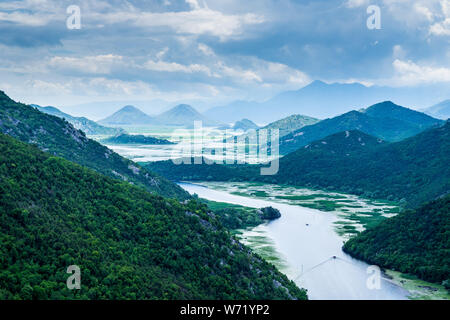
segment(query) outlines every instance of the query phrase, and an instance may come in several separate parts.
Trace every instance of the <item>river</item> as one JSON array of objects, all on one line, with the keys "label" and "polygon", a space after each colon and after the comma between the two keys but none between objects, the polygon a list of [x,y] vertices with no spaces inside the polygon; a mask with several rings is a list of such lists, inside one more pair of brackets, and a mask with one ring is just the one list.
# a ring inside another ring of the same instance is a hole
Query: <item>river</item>
[{"label": "river", "polygon": [[281,218],[258,226],[250,230],[245,231],[241,236],[243,242],[252,247],[252,243],[245,240],[253,236],[264,237],[269,242],[280,259],[277,267],[300,287],[307,288],[309,299],[347,299],[392,300],[407,299],[409,292],[390,281],[383,273],[380,278],[379,286],[377,286],[376,276],[366,263],[352,258],[342,251],[343,238],[336,233],[333,223],[338,219],[335,214],[299,206],[235,195],[223,191],[213,190],[204,186],[190,183],[179,183],[185,190],[202,198],[214,201],[230,203],[250,207],[259,208],[271,206],[281,211]]}]

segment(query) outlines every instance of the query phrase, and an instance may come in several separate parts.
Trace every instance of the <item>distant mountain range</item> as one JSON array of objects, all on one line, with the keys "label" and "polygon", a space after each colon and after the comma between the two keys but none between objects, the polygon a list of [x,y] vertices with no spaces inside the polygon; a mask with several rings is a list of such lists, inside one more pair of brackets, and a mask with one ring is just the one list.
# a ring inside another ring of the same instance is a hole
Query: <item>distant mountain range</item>
[{"label": "distant mountain range", "polygon": [[80,129],[88,135],[117,135],[125,132],[120,128],[111,128],[103,126],[95,122],[84,117],[74,117],[68,114],[63,112],[56,108],[51,106],[42,107],[38,105],[33,104],[31,105],[39,110],[39,111],[62,118],[66,119],[70,123],[77,129]]},{"label": "distant mountain range", "polygon": [[[428,103],[424,96],[430,97],[429,88],[397,88],[373,86],[368,87],[358,83],[344,84],[346,83],[336,83],[328,84],[321,81],[315,81],[299,90],[283,92],[264,102],[236,101],[224,106],[214,107],[204,112],[204,115],[212,119],[219,119],[225,122],[233,122],[245,117],[257,123],[269,123],[281,118],[294,114],[302,114],[322,119],[336,116],[351,110],[363,108],[384,100],[388,100],[397,101],[403,105],[414,106],[422,106]],[[447,93],[440,93],[441,96]],[[446,92],[450,95],[450,90]]]},{"label": "distant mountain range", "polygon": [[434,117],[441,119],[446,120],[450,118],[450,99],[448,99],[428,108],[423,110],[426,113]]},{"label": "distant mountain range", "polygon": [[122,125],[156,125],[173,126],[194,127],[194,121],[201,121],[203,126],[217,126],[221,124],[219,121],[212,120],[197,112],[194,108],[189,105],[184,104],[180,104],[161,114],[153,117],[146,114],[137,108],[129,105],[124,107],[110,116],[98,122],[105,125],[115,125],[113,126]]},{"label": "distant mountain range", "polygon": [[148,115],[143,112],[137,108],[131,105],[127,105],[122,108],[118,111],[114,113],[106,118],[97,122],[105,125],[116,125],[114,126],[123,125],[153,125],[158,123],[155,118]]},{"label": "distant mountain range", "polygon": [[320,139],[338,132],[349,130],[358,130],[370,135],[392,142],[401,140],[414,135],[430,127],[441,125],[443,121],[432,117],[420,112],[399,106],[389,101],[386,101],[358,111],[351,111],[330,119],[323,120],[315,124],[301,128],[285,136],[280,139],[280,150],[281,154],[286,154],[306,145],[313,141]]}]

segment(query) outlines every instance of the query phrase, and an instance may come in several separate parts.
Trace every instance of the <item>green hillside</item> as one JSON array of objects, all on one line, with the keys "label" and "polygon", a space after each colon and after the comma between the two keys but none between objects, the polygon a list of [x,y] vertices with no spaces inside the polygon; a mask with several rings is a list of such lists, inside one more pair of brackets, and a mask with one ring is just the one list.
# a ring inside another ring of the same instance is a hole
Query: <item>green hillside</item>
[{"label": "green hillside", "polygon": [[63,112],[56,108],[51,106],[43,107],[34,104],[30,105],[38,109],[39,111],[62,118],[63,118],[73,125],[77,129],[82,131],[88,135],[117,135],[125,132],[120,128],[113,128],[107,127],[100,125],[94,121],[88,119],[84,117],[74,117],[68,114]]},{"label": "green hillside", "polygon": [[326,137],[332,134],[348,130],[357,130],[381,139],[392,142],[396,142],[415,135],[428,128],[434,127],[443,124],[442,120],[432,118],[424,114],[405,108],[396,105],[391,102],[383,102],[360,112],[356,111],[352,111],[330,119],[323,120],[315,124],[304,127],[285,136],[280,139],[280,154],[287,154],[296,150],[312,142]]},{"label": "green hillside", "polygon": [[174,180],[251,181],[257,181],[332,190],[360,195],[371,198],[406,202],[408,206],[413,207],[434,199],[449,192],[450,184],[450,121],[443,126],[428,130],[400,142],[387,143],[358,131],[349,131],[338,133],[312,143],[280,159],[279,172],[272,176],[261,176],[259,165],[175,165],[170,161],[149,163],[144,166]]},{"label": "green hillside", "polygon": [[397,105],[390,101],[383,101],[385,102],[378,103],[367,108],[362,110],[363,113],[372,117],[381,118],[389,118],[399,120],[405,122],[411,123],[416,125],[420,128],[427,128],[443,122],[439,120],[428,115],[424,113],[407,108]]},{"label": "green hillside", "polygon": [[118,135],[101,140],[102,143],[109,144],[140,144],[157,145],[161,145],[174,144],[174,143],[167,140],[149,136],[139,135],[119,134],[121,135]]},{"label": "green hillside", "polygon": [[[356,194],[371,198],[377,198],[398,201],[405,200],[409,206],[417,206],[449,192],[450,188],[450,168],[448,164],[450,160],[450,122],[442,127],[428,130],[415,136],[396,143],[381,143],[377,146],[358,147],[358,143],[345,146],[343,141],[347,140],[344,135],[327,137],[325,146],[321,143],[320,148],[303,148],[281,159],[279,172],[274,178],[279,182],[296,185],[302,185],[317,188],[335,189],[344,192]],[[367,140],[360,132],[358,139]],[[330,152],[330,148],[336,149],[335,153]]]},{"label": "green hillside", "polygon": [[88,139],[84,133],[76,129],[68,122],[58,117],[43,113],[32,107],[24,104],[14,102],[4,93],[0,90],[0,132],[14,137],[26,143],[36,144],[42,150],[93,169],[105,175],[122,180],[144,187],[149,191],[163,196],[184,199],[188,198],[188,194],[181,188],[166,179],[152,173],[133,162],[122,157],[94,140]]},{"label": "green hillside", "polygon": [[[0,133],[0,299],[287,299],[305,299],[307,295],[273,267],[235,240],[221,224],[209,214],[205,205],[192,200],[184,204],[152,195],[145,190],[117,180],[109,178],[61,158],[43,152],[36,148]],[[81,272],[81,290],[66,289],[67,271],[69,265],[79,265]]]},{"label": "green hillside", "polygon": [[315,118],[302,115],[295,114],[285,118],[278,120],[267,125],[261,128],[264,129],[279,129],[279,136],[282,137],[301,128],[306,126],[316,124],[321,120]]},{"label": "green hillside", "polygon": [[413,211],[406,211],[392,218],[383,221],[375,227],[368,229],[345,243],[344,251],[359,259],[365,260],[369,263],[374,264],[406,273],[414,274],[422,279],[439,283],[446,281],[448,286],[450,279],[450,195],[427,204]]}]

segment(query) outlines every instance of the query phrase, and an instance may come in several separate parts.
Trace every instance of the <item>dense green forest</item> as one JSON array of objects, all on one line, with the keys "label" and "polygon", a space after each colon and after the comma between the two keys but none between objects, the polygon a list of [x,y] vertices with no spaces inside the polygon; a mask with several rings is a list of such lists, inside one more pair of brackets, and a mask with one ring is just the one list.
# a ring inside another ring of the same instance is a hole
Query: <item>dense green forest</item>
[{"label": "dense green forest", "polygon": [[113,136],[105,139],[101,140],[102,143],[111,144],[146,144],[153,145],[170,144],[174,144],[174,143],[167,140],[149,136],[139,135],[120,134],[120,135]]},{"label": "dense green forest", "polygon": [[255,227],[265,222],[281,217],[281,213],[276,209],[271,207],[261,208],[253,208],[232,204],[212,201],[201,199],[202,202],[206,203],[213,213],[222,224],[225,227],[233,231],[250,227]]},{"label": "dense green forest", "polygon": [[74,128],[70,123],[61,118],[43,113],[30,106],[15,102],[8,97],[4,92],[0,91],[0,132],[14,137],[24,142],[34,144],[42,150],[93,169],[105,175],[135,184],[144,187],[149,191],[163,196],[184,199],[190,197],[182,188],[162,177],[158,176],[135,163],[122,157],[108,148],[93,140],[87,138],[83,132]]},{"label": "dense green forest", "polygon": [[[306,292],[299,289],[283,275],[232,237],[205,205],[194,199],[181,203],[174,199],[169,200],[151,194],[139,187],[101,175],[92,170],[39,150],[36,146],[29,145],[0,133],[0,299],[296,299],[306,299]],[[67,270],[68,265],[78,265],[81,270],[81,290],[66,289]]]},{"label": "dense green forest", "polygon": [[259,165],[224,165],[220,164],[206,165],[176,165],[171,161],[156,162],[144,164],[151,170],[157,172],[170,179],[176,180],[255,181],[291,185],[349,193],[371,198],[398,201],[409,207],[414,207],[447,193],[450,189],[450,121],[440,127],[427,130],[417,135],[399,142],[387,143],[358,131],[349,131],[338,133],[312,143],[280,159],[279,172],[272,176],[261,176]]},{"label": "dense green forest", "polygon": [[401,272],[413,274],[425,280],[439,283],[444,282],[449,283],[450,279],[450,195],[429,203],[415,210],[408,210],[392,218],[384,220],[376,226],[368,229],[345,243],[344,251],[359,259]]}]

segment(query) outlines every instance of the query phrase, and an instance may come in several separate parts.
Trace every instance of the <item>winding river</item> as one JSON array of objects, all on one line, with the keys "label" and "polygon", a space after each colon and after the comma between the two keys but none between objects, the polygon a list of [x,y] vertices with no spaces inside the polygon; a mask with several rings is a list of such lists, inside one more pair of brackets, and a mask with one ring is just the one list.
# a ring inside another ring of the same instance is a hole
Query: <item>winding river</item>
[{"label": "winding river", "polygon": [[354,259],[342,251],[343,238],[335,232],[333,224],[337,219],[336,214],[298,206],[235,195],[222,191],[213,190],[201,185],[186,183],[179,184],[190,193],[209,200],[230,203],[250,207],[258,208],[271,206],[280,210],[282,217],[269,223],[260,225],[250,230],[245,231],[241,237],[242,241],[252,247],[252,241],[245,241],[252,238],[261,238],[272,247],[280,262],[274,264],[300,287],[307,288],[309,299],[366,299],[373,300],[383,299],[390,300],[407,299],[409,292],[390,281],[385,275],[381,274],[381,279],[378,286],[369,265],[361,261]]}]

